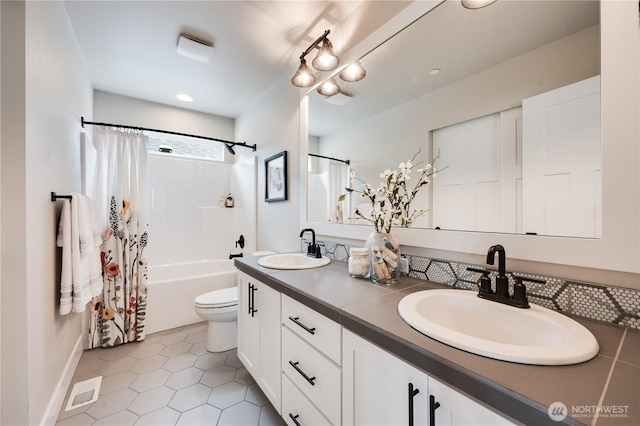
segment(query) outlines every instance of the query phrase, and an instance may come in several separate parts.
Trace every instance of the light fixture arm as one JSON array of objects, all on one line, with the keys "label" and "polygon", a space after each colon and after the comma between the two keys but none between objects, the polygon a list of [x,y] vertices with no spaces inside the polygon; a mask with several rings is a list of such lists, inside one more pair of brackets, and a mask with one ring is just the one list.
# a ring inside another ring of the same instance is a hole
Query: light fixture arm
[{"label": "light fixture arm", "polygon": [[313,42],[301,55],[299,59],[302,60],[314,49],[319,49],[318,45],[324,40],[325,40],[330,33],[330,29],[326,29],[324,33]]}]

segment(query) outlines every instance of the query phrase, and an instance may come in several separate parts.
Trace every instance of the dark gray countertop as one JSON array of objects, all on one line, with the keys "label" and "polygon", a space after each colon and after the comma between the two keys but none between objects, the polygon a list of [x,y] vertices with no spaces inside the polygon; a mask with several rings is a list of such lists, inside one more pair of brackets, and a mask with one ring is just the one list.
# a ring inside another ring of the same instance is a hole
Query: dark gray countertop
[{"label": "dark gray countertop", "polygon": [[[570,412],[564,424],[591,424],[594,419],[594,412],[599,409],[604,411],[597,420],[597,425],[640,425],[640,332],[582,318],[572,317],[593,332],[600,345],[600,353],[588,362],[566,366],[534,366],[494,360],[466,352],[441,343],[418,332],[403,321],[397,312],[397,304],[405,295],[417,291],[450,287],[403,276],[397,286],[389,287],[377,285],[368,280],[352,278],[348,275],[346,262],[333,261],[323,268],[300,270],[276,270],[258,266],[258,257],[237,258],[235,264],[239,269],[279,291],[312,308],[345,327],[475,399],[517,421],[527,425],[556,424],[548,415],[548,406],[555,402],[562,402]],[[470,321],[482,321],[482,318],[469,318]]]}]

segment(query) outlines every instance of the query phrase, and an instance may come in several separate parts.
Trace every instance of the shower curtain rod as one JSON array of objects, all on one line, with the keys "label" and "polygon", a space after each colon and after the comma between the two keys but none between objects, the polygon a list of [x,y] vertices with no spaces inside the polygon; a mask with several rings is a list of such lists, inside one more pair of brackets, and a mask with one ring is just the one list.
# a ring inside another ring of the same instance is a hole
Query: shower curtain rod
[{"label": "shower curtain rod", "polygon": [[336,161],[340,162],[345,163],[348,165],[350,165],[350,160],[344,160],[336,158],[324,156],[316,154],[309,153],[308,155],[314,157],[322,158]]},{"label": "shower curtain rod", "polygon": [[176,135],[208,140],[219,142],[225,144],[226,148],[231,154],[236,155],[232,148],[235,146],[250,148],[255,152],[257,147],[256,144],[251,145],[244,142],[235,142],[209,137],[190,134],[171,131],[133,126],[97,122],[85,121],[83,116],[81,118],[81,123],[84,129],[86,123],[88,125],[94,125],[119,128],[143,131],[148,131],[160,133]]}]

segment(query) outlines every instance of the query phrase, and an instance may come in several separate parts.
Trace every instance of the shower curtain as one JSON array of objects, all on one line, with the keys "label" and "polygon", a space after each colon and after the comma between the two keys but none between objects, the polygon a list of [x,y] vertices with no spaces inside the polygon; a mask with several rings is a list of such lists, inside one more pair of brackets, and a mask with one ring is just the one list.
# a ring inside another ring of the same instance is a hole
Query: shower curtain
[{"label": "shower curtain", "polygon": [[348,176],[349,178],[349,169],[346,164],[334,160],[330,160],[328,166],[328,181],[327,185],[328,201],[329,201],[327,206],[329,221],[333,223],[343,223],[349,212],[349,206],[344,206],[345,203],[338,202],[338,198],[345,193],[345,188],[349,187]]},{"label": "shower curtain", "polygon": [[147,260],[145,254],[148,238],[147,174],[148,152],[148,137],[137,132],[105,128],[98,128],[94,143],[97,153],[97,170],[93,195],[96,211],[104,230],[101,252],[104,288],[102,297],[94,298],[90,317],[89,344],[90,348],[115,346],[129,342],[143,340],[145,336],[144,328],[147,297]]}]

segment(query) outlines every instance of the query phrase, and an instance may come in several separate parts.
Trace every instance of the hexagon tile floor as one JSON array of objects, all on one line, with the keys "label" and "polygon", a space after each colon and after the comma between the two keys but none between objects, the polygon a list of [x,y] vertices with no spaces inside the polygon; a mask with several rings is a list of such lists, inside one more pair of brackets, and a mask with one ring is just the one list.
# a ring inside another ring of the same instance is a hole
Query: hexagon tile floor
[{"label": "hexagon tile floor", "polygon": [[[281,425],[285,424],[237,357],[236,350],[220,353],[210,353],[206,351],[206,324],[205,322],[148,335],[143,342],[132,343],[113,348],[95,349],[83,353],[68,391],[56,425],[104,425],[114,426],[137,425]],[[74,383],[103,375],[99,398],[96,402],[65,412],[68,398]]]}]

